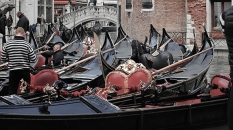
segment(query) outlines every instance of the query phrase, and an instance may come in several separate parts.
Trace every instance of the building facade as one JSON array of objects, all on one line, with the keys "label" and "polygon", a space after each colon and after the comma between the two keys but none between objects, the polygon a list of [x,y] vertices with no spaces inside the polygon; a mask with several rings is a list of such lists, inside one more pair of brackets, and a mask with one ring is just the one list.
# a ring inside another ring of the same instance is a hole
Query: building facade
[{"label": "building facade", "polygon": [[[54,0],[10,0],[15,5],[15,8],[6,14],[7,17],[10,13],[12,15],[13,19],[13,26],[15,26],[18,20],[17,16],[16,15],[17,12],[20,11],[29,19],[30,24],[35,24],[37,21],[37,17],[43,15],[45,21],[49,23],[53,21],[54,17]],[[2,3],[4,0],[1,0]],[[8,0],[6,0],[6,1],[10,1]]]},{"label": "building facade", "polygon": [[179,33],[186,32],[186,39],[187,39],[185,44],[192,44],[194,36],[192,31],[195,30],[196,34],[196,39],[198,44],[201,45],[201,34],[203,31],[203,24],[206,27],[208,32],[211,32],[216,25],[216,16],[220,15],[223,11],[232,5],[233,0],[174,0],[130,0],[120,0],[119,4],[120,6],[120,23],[125,31],[130,36],[134,39],[137,39],[143,43],[145,36],[149,36],[149,32],[150,26],[148,25],[152,24],[161,35],[163,27],[169,32],[181,32]]}]

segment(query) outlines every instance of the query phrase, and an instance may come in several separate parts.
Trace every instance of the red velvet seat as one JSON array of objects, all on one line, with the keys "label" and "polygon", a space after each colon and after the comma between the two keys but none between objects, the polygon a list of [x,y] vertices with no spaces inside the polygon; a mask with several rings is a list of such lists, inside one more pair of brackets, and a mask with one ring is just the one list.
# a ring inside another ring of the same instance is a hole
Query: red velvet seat
[{"label": "red velvet seat", "polygon": [[58,76],[56,72],[55,72],[51,69],[46,69],[42,70],[38,73],[35,75],[33,75],[31,74],[30,92],[35,92],[37,87],[40,86],[46,86],[44,85],[49,84],[51,86],[54,82],[58,80]]},{"label": "red velvet seat", "polygon": [[38,55],[38,60],[34,67],[35,68],[39,68],[43,66],[44,64],[45,66],[45,60],[46,60],[44,56],[40,55]]},{"label": "red velvet seat", "polygon": [[146,83],[151,81],[152,80],[152,76],[149,70],[148,70],[144,68],[140,68],[129,74],[127,74],[121,71],[113,71],[109,73],[106,77],[105,84],[105,88],[110,88],[110,86],[114,86],[114,87],[116,90],[118,95],[121,94],[137,91],[139,91],[141,86],[140,87],[140,82]]},{"label": "red velvet seat", "polygon": [[52,57],[49,57],[48,59],[48,63],[50,63],[52,59]]},{"label": "red velvet seat", "polygon": [[[42,67],[44,65],[45,65],[46,58],[44,56],[40,55],[38,55],[38,60],[34,67],[36,69]],[[51,61],[51,57],[48,58],[48,63],[52,62]]]}]

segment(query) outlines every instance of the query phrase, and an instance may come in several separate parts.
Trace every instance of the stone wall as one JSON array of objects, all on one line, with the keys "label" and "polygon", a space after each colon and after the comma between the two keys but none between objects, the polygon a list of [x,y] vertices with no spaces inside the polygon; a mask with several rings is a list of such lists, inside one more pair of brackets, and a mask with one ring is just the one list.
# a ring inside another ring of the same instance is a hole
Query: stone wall
[{"label": "stone wall", "polygon": [[153,11],[151,11],[145,12],[141,11],[142,7],[141,0],[133,0],[133,4],[132,11],[127,12],[125,9],[125,4],[126,0],[122,0],[121,3],[121,24],[124,30],[131,38],[136,39],[142,42],[145,38],[145,35],[149,37],[149,33],[150,25],[151,23],[159,33],[162,34],[162,28],[164,28],[169,32],[185,32],[186,30],[186,15],[185,0],[155,0],[154,4],[154,8]]}]

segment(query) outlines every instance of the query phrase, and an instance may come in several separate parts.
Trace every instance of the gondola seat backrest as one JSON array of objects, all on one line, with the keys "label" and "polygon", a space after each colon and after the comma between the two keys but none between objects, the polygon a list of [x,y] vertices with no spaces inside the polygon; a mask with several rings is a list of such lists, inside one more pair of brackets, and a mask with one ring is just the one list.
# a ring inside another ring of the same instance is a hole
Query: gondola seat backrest
[{"label": "gondola seat backrest", "polygon": [[[45,65],[46,58],[44,56],[40,55],[38,55],[38,60],[34,67],[36,69],[40,68],[44,65]],[[52,62],[51,61],[51,57],[48,58],[48,63]]]},{"label": "gondola seat backrest", "polygon": [[49,84],[50,86],[53,85],[54,82],[58,80],[58,76],[56,72],[55,72],[51,69],[45,69],[43,70],[42,70],[38,73],[34,75],[32,73],[31,76],[30,91],[30,92],[34,92],[36,91],[35,89],[39,86],[46,86],[46,84]]},{"label": "gondola seat backrest", "polygon": [[117,92],[118,95],[121,94],[132,92],[139,91],[141,87],[141,83],[146,83],[151,81],[152,80],[152,76],[150,71],[146,69],[143,65],[139,63],[135,63],[134,61],[130,60],[129,60],[125,62],[125,63],[118,66],[115,71],[110,72],[106,77],[105,84],[105,88],[109,88],[114,87]]},{"label": "gondola seat backrest", "polygon": [[45,66],[45,60],[46,60],[44,56],[40,55],[38,55],[38,60],[34,67],[35,68],[39,68],[43,66],[44,64]]},{"label": "gondola seat backrest", "polygon": [[118,95],[121,94],[132,92],[139,91],[141,87],[141,82],[143,83],[147,83],[151,81],[152,79],[152,77],[150,71],[144,68],[141,68],[129,74],[124,73],[126,72],[120,71],[113,71],[108,74],[105,81],[105,88],[107,87],[112,88],[110,87],[114,87],[117,92]]}]

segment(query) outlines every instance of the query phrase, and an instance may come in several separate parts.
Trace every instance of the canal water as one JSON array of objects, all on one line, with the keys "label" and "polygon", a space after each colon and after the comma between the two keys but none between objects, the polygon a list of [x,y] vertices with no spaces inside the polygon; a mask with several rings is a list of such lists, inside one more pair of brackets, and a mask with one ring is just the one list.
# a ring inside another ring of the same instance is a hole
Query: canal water
[{"label": "canal water", "polygon": [[230,69],[228,61],[228,58],[225,54],[225,56],[219,57],[216,56],[213,60],[211,65],[208,71],[206,76],[207,76],[208,81],[210,81],[213,76],[220,73],[225,73],[229,74]]},{"label": "canal water", "polygon": [[[207,75],[208,82],[210,82],[212,77],[217,74],[221,73],[225,73],[229,74],[230,69],[228,61],[228,59],[227,55],[225,55],[221,57],[216,56],[216,54],[214,55],[218,58],[214,58],[212,63],[208,71],[206,77]],[[228,128],[227,124],[222,124],[224,125],[221,125],[209,128],[197,129],[200,130],[228,130]]]}]

